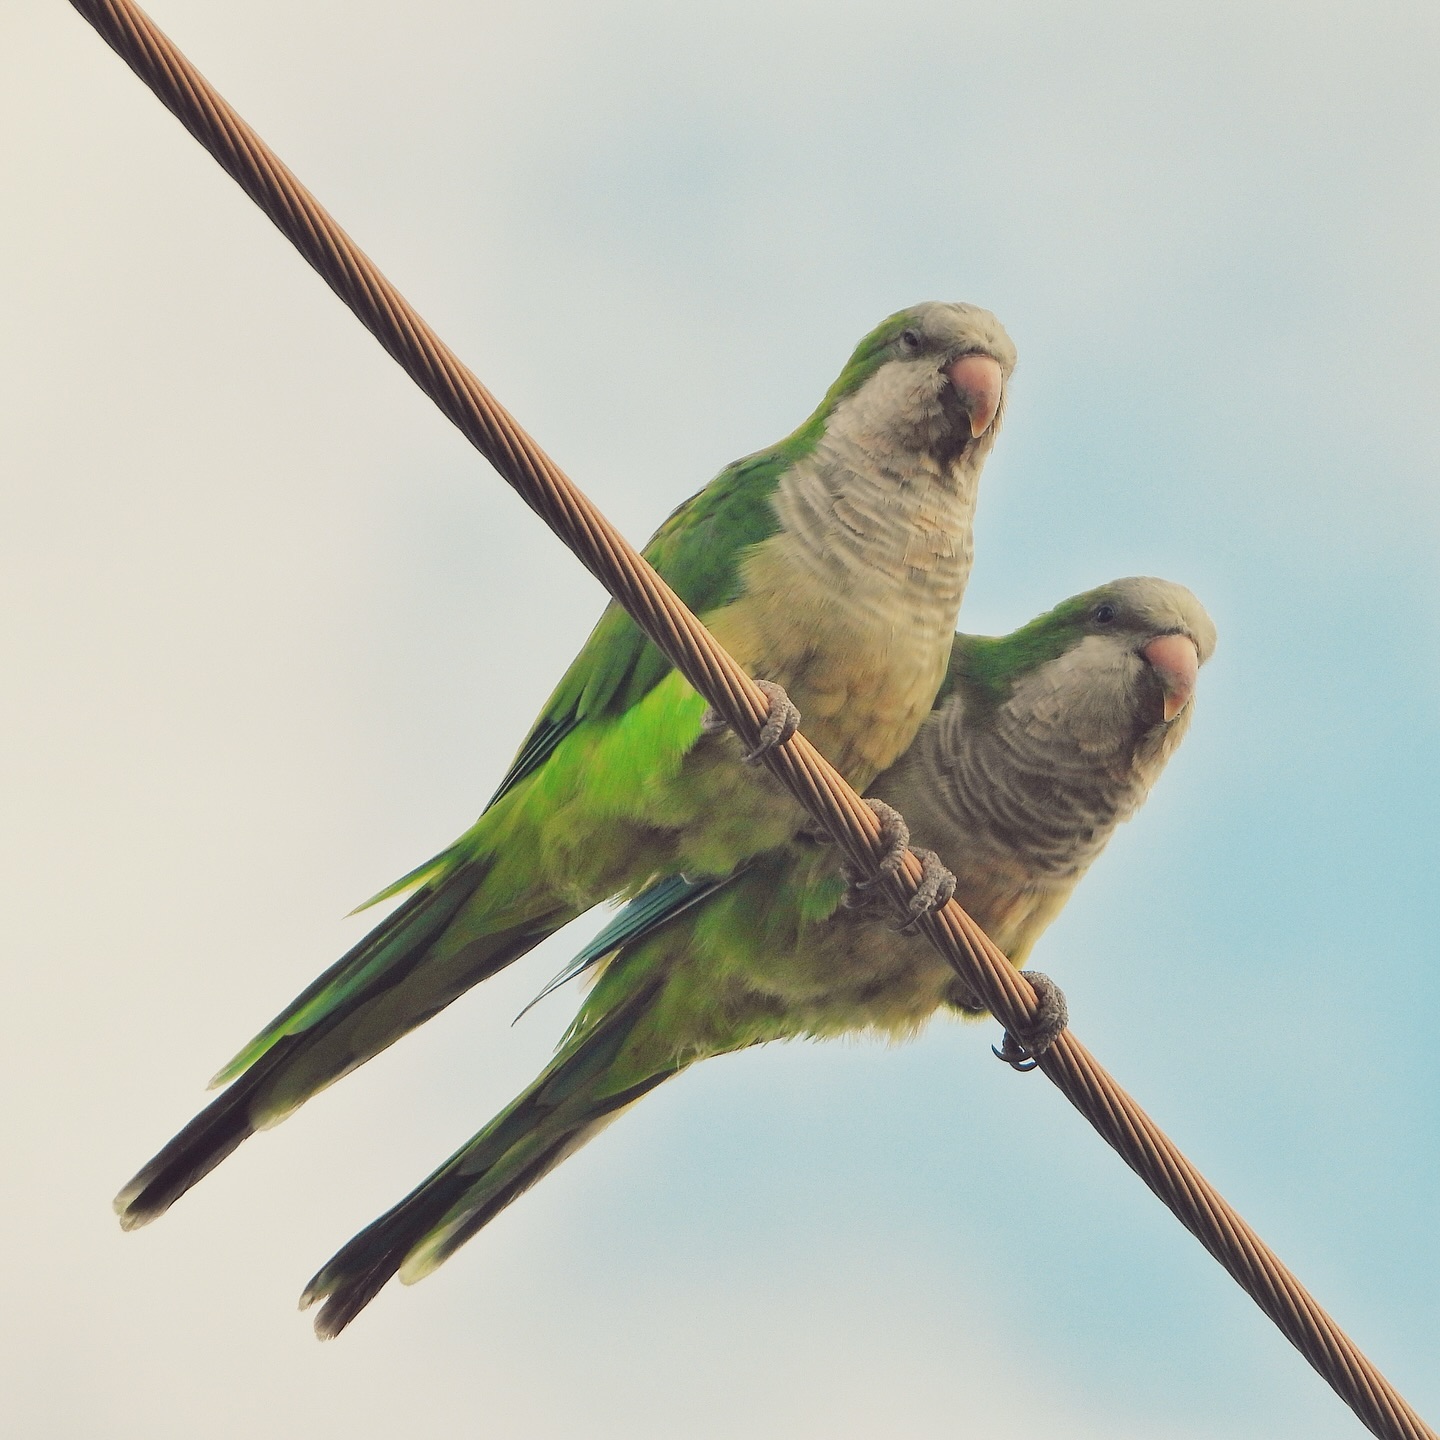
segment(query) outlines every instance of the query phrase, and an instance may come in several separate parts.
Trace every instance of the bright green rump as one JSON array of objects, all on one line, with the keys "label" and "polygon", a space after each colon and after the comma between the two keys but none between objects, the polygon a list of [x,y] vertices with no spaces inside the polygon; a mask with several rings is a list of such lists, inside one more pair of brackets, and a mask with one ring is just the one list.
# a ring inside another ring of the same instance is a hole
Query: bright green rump
[{"label": "bright green rump", "polygon": [[617,1070],[618,1083],[628,1084],[647,1069],[678,1057],[697,1058],[773,1039],[827,1037],[864,1029],[897,1036],[914,1032],[943,1001],[953,974],[922,937],[900,937],[886,924],[839,908],[845,887],[832,848],[796,843],[756,860],[737,881],[612,960],[585,1001],[575,1026],[578,1034],[614,1003],[616,989],[631,983],[630,976],[653,967],[665,971],[666,983]]}]

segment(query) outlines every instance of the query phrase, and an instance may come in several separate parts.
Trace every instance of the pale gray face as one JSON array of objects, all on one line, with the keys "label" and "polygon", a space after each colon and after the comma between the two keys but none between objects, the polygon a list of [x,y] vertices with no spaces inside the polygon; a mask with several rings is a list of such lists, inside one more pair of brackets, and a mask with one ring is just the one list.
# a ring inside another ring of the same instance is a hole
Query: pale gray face
[{"label": "pale gray face", "polygon": [[1016,362],[1015,347],[995,316],[984,309],[963,303],[927,302],[902,313],[887,345],[888,357],[845,404],[847,428],[870,443],[928,453],[946,465],[967,452],[983,457],[992,445],[1003,413],[1008,383]]},{"label": "pale gray face", "polygon": [[932,846],[951,863],[964,856],[968,903],[990,906],[991,919],[1010,925],[1010,941],[1029,947],[1050,912],[1032,912],[1024,907],[1052,886],[1066,891],[1102,851],[1115,827],[1140,807],[1188,727],[1197,671],[1214,649],[1215,629],[1194,595],[1179,585],[1147,578],[1124,579],[1075,597],[1008,636],[987,640],[969,636],[956,686],[899,765],[876,781],[876,793],[901,810],[921,844]]},{"label": "pale gray face", "polygon": [[1151,577],[1121,579],[1090,593],[1084,613],[1074,619],[1078,639],[1058,658],[1043,665],[1017,685],[1009,705],[1030,716],[1030,725],[1047,731],[1051,741],[1099,756],[1131,752],[1138,758],[1166,759],[1190,724],[1197,671],[1210,657],[1216,644],[1215,626],[1199,601],[1184,586]]}]

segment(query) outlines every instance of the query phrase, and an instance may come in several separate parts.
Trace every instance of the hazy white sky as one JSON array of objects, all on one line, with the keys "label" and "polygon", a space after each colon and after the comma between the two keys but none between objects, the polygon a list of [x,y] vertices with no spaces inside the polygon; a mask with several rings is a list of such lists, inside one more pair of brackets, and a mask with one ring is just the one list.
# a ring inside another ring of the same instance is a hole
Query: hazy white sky
[{"label": "hazy white sky", "polygon": [[[656,1092],[419,1288],[388,1291],[339,1343],[318,1347],[292,1302],[315,1267],[526,1083],[565,1023],[571,994],[509,1021],[577,943],[566,934],[235,1157],[150,1231],[121,1236],[110,1194],[202,1101],[203,1079],[362,929],[344,912],[466,826],[601,605],[600,591],[435,413],[234,187],[61,0],[0,2],[0,583],[4,1084],[0,1386],[17,1435],[71,1437],[510,1435],[835,1437],[972,1435],[1346,1437],[1359,1427],[1235,1288],[1046,1084],[995,1064],[984,1032],[940,1025],[914,1046],[783,1046],[703,1066]],[[1143,571],[1189,583],[1220,625],[1192,736],[1146,812],[1119,837],[1036,956],[1067,988],[1077,1029],[1433,1422],[1440,1413],[1440,1088],[1435,861],[1440,841],[1440,426],[1440,11],[1423,4],[708,4],[155,0],[154,15],[602,507],[636,540],[726,461],[793,428],[870,324],[917,298],[969,298],[998,312],[1021,351],[1006,431],[985,478],[966,628],[1005,630],[1080,587]]]}]

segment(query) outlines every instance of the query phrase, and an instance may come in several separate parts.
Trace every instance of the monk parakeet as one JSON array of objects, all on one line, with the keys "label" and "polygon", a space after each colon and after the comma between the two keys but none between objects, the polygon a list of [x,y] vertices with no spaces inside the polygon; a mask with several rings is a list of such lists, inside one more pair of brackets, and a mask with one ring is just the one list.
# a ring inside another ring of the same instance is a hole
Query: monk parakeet
[{"label": "monk parakeet", "polygon": [[[478,822],[455,843],[375,898],[415,892],[295,1000],[215,1078],[230,1086],[125,1187],[115,1204],[127,1229],[153,1219],[258,1128],[276,1121],[602,899],[637,890],[666,872],[723,876],[756,853],[787,841],[805,821],[802,810],[762,767],[742,765],[736,738],[706,723],[706,705],[618,605],[612,603],[561,681]],[[792,730],[798,705],[809,737],[854,784],[865,786],[903,751],[928,713],[941,682],[972,557],[972,522],[980,473],[994,441],[1016,352],[994,315],[967,304],[925,303],[891,316],[861,342],[813,415],[785,441],[734,464],[671,515],[644,551],[653,565],[772,696],[771,739]]]},{"label": "monk parakeet", "polygon": [[[622,912],[581,961],[601,960],[599,977],[553,1061],[532,1086],[404,1200],[347,1244],[312,1280],[303,1303],[324,1302],[315,1326],[323,1338],[338,1333],[396,1272],[409,1282],[426,1274],[627,1105],[698,1059],[777,1039],[874,1031],[897,1037],[914,1033],[941,1008],[975,1013],[977,1003],[923,936],[899,933],[884,915],[840,906],[846,889],[830,850],[797,838],[752,860],[726,881],[673,877],[654,886]],[[917,840],[937,850],[958,879],[956,898],[1019,966],[1116,828],[1139,808],[1189,726],[1198,668],[1214,650],[1215,628],[1195,597],[1180,585],[1133,577],[1078,595],[1006,637],[955,636],[946,678],[933,712],[905,753],[870,789],[905,815]]]}]

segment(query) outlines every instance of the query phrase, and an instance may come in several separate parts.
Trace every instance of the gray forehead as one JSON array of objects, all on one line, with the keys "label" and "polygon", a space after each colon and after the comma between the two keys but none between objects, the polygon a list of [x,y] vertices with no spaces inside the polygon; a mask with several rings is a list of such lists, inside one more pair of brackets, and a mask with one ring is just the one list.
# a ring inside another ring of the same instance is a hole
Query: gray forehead
[{"label": "gray forehead", "polygon": [[996,358],[1008,370],[1014,367],[1016,356],[1014,344],[995,315],[983,308],[963,302],[942,302],[934,301],[913,307],[912,312],[916,324],[926,335],[950,344],[973,346]]},{"label": "gray forehead", "polygon": [[1185,631],[1196,641],[1203,662],[1215,648],[1216,633],[1214,623],[1196,596],[1185,586],[1155,577],[1129,577],[1106,587],[1121,607],[1148,628]]}]

